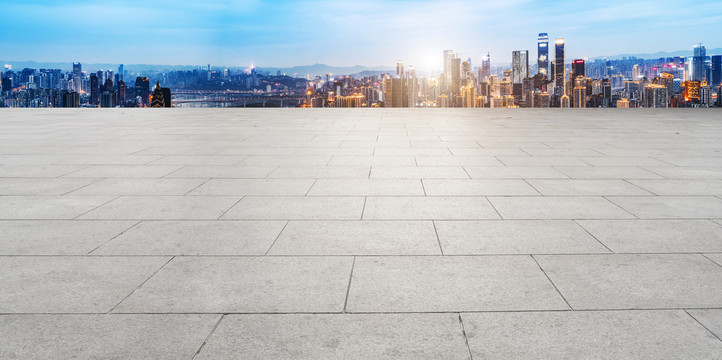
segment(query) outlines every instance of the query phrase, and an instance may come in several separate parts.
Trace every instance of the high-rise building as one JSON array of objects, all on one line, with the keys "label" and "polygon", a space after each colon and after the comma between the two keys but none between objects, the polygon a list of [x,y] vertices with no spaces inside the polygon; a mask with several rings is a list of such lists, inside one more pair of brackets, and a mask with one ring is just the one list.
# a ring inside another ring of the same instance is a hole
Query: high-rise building
[{"label": "high-rise building", "polygon": [[396,65],[396,76],[399,78],[404,77],[404,65],[403,61],[399,60],[397,60]]},{"label": "high-rise building", "polygon": [[529,77],[528,54],[528,50],[522,50],[518,51],[512,51],[512,84],[513,90],[512,88],[513,95],[518,96],[522,96],[522,86],[523,80]]},{"label": "high-rise building", "polygon": [[549,51],[548,46],[548,37],[547,33],[540,33],[538,39],[538,59],[537,63],[538,67],[538,73],[548,78],[549,59],[548,55]]},{"label": "high-rise building", "polygon": [[118,71],[117,76],[120,78],[117,80],[123,80],[124,72],[124,65],[122,64],[120,64],[118,68]]},{"label": "high-rise building", "polygon": [[452,62],[455,57],[455,55],[452,50],[443,50],[444,64],[444,72],[442,75],[442,88],[445,91],[449,91],[451,84],[452,78],[451,80],[452,74]]},{"label": "high-rise building", "polygon": [[94,74],[94,73],[90,75],[90,104],[93,105],[98,105],[99,101],[100,90],[99,85],[99,80],[96,74]]},{"label": "high-rise building", "polygon": [[406,78],[387,78],[385,82],[386,88],[384,96],[384,107],[403,108],[408,106],[408,84]]},{"label": "high-rise building", "polygon": [[573,95],[573,107],[576,108],[582,108],[586,107],[586,88],[581,86],[578,86],[574,88]]},{"label": "high-rise building", "polygon": [[150,90],[149,81],[147,77],[137,77],[135,83],[135,96],[141,97],[141,103],[137,104],[139,107],[148,105],[150,100]]},{"label": "high-rise building", "polygon": [[703,107],[712,107],[714,106],[713,102],[712,89],[708,86],[701,86],[699,90],[700,101],[700,105]]},{"label": "high-rise building", "polygon": [[571,73],[574,79],[575,78],[579,76],[585,77],[586,76],[585,65],[585,60],[581,59],[577,59],[572,61],[572,64]]},{"label": "high-rise building", "polygon": [[79,92],[83,90],[82,87],[82,68],[81,63],[73,63],[73,71],[72,75],[73,83],[73,89],[74,91]]},{"label": "high-rise building", "polygon": [[705,80],[706,72],[706,50],[703,44],[699,44],[694,47],[694,54],[692,58],[691,67],[691,81],[701,81]]},{"label": "high-rise building", "polygon": [[462,87],[466,86],[471,75],[471,63],[468,61],[463,61],[461,64],[460,82],[460,86]]},{"label": "high-rise building", "polygon": [[700,91],[701,83],[698,81],[684,81],[684,91],[682,94],[682,98],[686,101],[700,101]]},{"label": "high-rise building", "polygon": [[722,55],[712,55],[711,60],[710,79],[708,82],[711,87],[716,87],[722,84]]},{"label": "high-rise building", "polygon": [[117,86],[118,86],[117,93],[117,99],[116,104],[122,107],[125,106],[126,96],[126,86],[125,82],[121,79],[120,81],[119,79]]},{"label": "high-rise building", "polygon": [[565,42],[563,38],[557,38],[555,42],[555,50],[554,73],[555,91],[555,95],[561,96],[564,90],[565,74],[565,63],[564,56],[565,46]]},{"label": "high-rise building", "polygon": [[641,73],[641,69],[639,65],[637,64],[635,64],[632,69],[632,79],[633,81],[637,81],[642,77]]},{"label": "high-rise building", "polygon": [[461,63],[461,58],[456,57],[451,60],[451,65],[450,69],[451,73],[450,80],[450,93],[457,96],[460,92],[460,85]]},{"label": "high-rise building", "polygon": [[659,84],[650,84],[645,87],[645,96],[644,103],[647,108],[668,108],[668,99],[669,99],[666,86]]},{"label": "high-rise building", "polygon": [[163,108],[167,107],[167,108],[171,107],[171,93],[169,88],[161,88],[158,81],[152,93],[150,107],[155,108]]},{"label": "high-rise building", "polygon": [[490,63],[490,55],[488,52],[487,55],[483,58],[481,63],[479,81],[484,82],[488,82],[488,78],[489,78],[491,74],[490,71],[491,70]]}]

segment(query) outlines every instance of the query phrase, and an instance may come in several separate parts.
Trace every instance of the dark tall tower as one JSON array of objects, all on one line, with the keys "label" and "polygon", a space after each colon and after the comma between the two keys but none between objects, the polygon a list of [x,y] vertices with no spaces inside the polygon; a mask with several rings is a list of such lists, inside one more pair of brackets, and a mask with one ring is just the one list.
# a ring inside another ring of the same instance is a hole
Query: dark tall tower
[{"label": "dark tall tower", "polygon": [[692,58],[691,81],[701,81],[705,79],[706,73],[706,49],[702,44],[698,44],[698,45],[694,47],[694,54]]},{"label": "dark tall tower", "polygon": [[722,84],[722,55],[713,55],[711,58],[711,66],[710,87],[714,87],[718,86]]},{"label": "dark tall tower", "polygon": [[548,42],[548,37],[547,33],[540,33],[538,39],[538,73],[548,78],[549,60],[548,53],[549,55]]},{"label": "dark tall tower", "polygon": [[120,106],[123,107],[125,106],[126,96],[126,85],[124,81],[123,80],[119,80],[117,85],[118,87],[117,95],[117,99],[116,103]]},{"label": "dark tall tower", "polygon": [[137,77],[135,83],[135,95],[142,97],[142,104],[136,104],[139,106],[148,106],[150,99],[150,90],[149,81],[147,77]]},{"label": "dark tall tower", "polygon": [[565,78],[565,63],[564,56],[565,46],[565,42],[563,38],[557,38],[555,42],[555,67],[554,71],[555,91],[555,95],[561,96],[564,92]]},{"label": "dark tall tower", "polygon": [[577,59],[572,61],[572,72],[574,79],[578,76],[586,76],[585,73],[585,60],[581,59]]},{"label": "dark tall tower", "polygon": [[96,74],[91,74],[90,77],[90,104],[93,105],[97,105],[99,101],[99,96],[100,92],[99,85],[99,80]]}]

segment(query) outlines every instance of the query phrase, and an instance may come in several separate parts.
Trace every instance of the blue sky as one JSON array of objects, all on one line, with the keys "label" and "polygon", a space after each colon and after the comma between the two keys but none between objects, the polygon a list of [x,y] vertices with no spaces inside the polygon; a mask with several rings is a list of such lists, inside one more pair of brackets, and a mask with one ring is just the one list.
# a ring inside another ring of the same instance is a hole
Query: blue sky
[{"label": "blue sky", "polygon": [[0,0],[0,60],[79,61],[90,63],[212,64],[228,66],[287,66],[320,63],[340,66],[357,65],[393,65],[398,58],[423,70],[441,67],[443,49],[453,49],[464,58],[478,59],[489,50],[493,61],[508,61],[512,50],[528,49],[532,58],[536,56],[536,37],[538,32],[548,32],[551,39],[563,36],[566,40],[568,57],[589,57],[627,53],[649,53],[690,48],[699,41],[711,48],[722,47],[719,28],[722,23],[722,7],[718,1],[583,1],[467,0],[335,1],[324,0],[302,1],[131,0],[126,1],[47,0]]}]

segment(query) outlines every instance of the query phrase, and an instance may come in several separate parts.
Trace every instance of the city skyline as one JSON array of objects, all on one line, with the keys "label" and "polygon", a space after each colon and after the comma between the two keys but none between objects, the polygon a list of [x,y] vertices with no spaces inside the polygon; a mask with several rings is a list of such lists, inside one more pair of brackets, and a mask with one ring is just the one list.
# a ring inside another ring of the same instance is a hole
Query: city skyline
[{"label": "city skyline", "polygon": [[[455,49],[459,57],[480,59],[490,51],[492,62],[515,50],[529,50],[530,55],[536,52],[537,33],[546,32],[551,40],[563,36],[569,46],[568,58],[589,58],[629,53],[650,53],[690,48],[697,43],[705,43],[709,49],[722,46],[711,30],[712,25],[722,22],[722,10],[714,1],[696,1],[690,5],[667,1],[639,1],[632,4],[609,2],[603,5],[577,4],[567,1],[544,2],[526,1],[487,2],[410,0],[391,2],[369,1],[362,4],[347,4],[323,0],[299,2],[276,1],[210,2],[199,4],[184,1],[144,3],[137,1],[98,5],[81,0],[70,4],[58,1],[35,1],[4,5],[0,18],[1,27],[14,31],[24,28],[23,36],[5,37],[4,60],[29,60],[42,62],[77,61],[88,63],[201,64],[211,63],[226,66],[246,66],[253,63],[269,67],[288,67],[296,65],[323,63],[339,66],[393,66],[398,58],[422,71],[443,68],[438,53],[445,49]],[[32,18],[33,27],[27,27],[27,18]]]}]

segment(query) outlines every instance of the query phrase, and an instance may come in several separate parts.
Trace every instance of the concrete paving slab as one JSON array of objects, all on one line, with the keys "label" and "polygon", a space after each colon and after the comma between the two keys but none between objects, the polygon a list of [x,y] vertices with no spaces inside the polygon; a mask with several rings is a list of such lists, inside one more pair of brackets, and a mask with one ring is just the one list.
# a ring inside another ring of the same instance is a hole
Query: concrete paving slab
[{"label": "concrete paving slab", "polygon": [[722,199],[716,197],[706,196],[696,196],[692,197],[682,196],[645,196],[633,197],[611,196],[606,198],[639,218],[650,219],[705,219],[722,217]]},{"label": "concrete paving slab", "polygon": [[361,218],[364,208],[365,199],[361,197],[305,197],[301,196],[289,197],[273,196],[275,197],[246,196],[223,215],[222,219],[270,220],[356,220]]},{"label": "concrete paving slab", "polygon": [[528,359],[533,358],[556,359],[654,359],[664,358],[691,359],[715,359],[722,351],[722,343],[681,310],[667,311],[604,311],[582,312],[473,313],[461,314],[473,358],[487,359]]},{"label": "concrete paving slab", "polygon": [[457,314],[366,314],[322,315],[291,314],[287,315],[226,315],[196,359],[259,359],[264,358],[287,359],[340,359],[344,358],[369,359],[424,359],[441,358],[468,359],[468,353]]},{"label": "concrete paving slab", "polygon": [[718,286],[722,281],[722,267],[717,266],[699,254],[632,255],[624,254],[612,255],[540,255],[536,256],[540,265],[574,310],[595,309],[658,309],[722,307],[722,288]]},{"label": "concrete paving slab", "polygon": [[136,179],[112,178],[97,181],[69,193],[69,195],[113,195],[117,196],[126,195],[184,195],[207,181],[209,179]]},{"label": "concrete paving slab", "polygon": [[523,180],[507,179],[464,180],[453,180],[423,179],[422,182],[427,196],[508,196],[531,195],[540,195],[540,193]]},{"label": "concrete paving slab", "polygon": [[360,257],[356,259],[349,292],[347,312],[426,312],[481,311],[545,310],[564,310],[569,308],[533,259],[528,256],[464,257]]},{"label": "concrete paving slab", "polygon": [[189,195],[245,195],[302,196],[306,194],[314,183],[313,179],[212,179],[192,191]]},{"label": "concrete paving slab", "polygon": [[17,219],[21,220],[42,219],[72,219],[81,215],[113,200],[116,197],[101,196],[0,196],[0,219]]},{"label": "concrete paving slab", "polygon": [[185,219],[196,220],[214,220],[219,218],[229,209],[240,200],[241,196],[123,196],[83,215],[81,219],[122,219],[145,220],[181,220]]},{"label": "concrete paving slab", "polygon": [[170,360],[182,358],[191,359],[200,347],[219,319],[221,315],[200,315],[190,314],[168,315],[134,315],[117,314],[113,315],[0,315],[0,331],[3,335],[0,351],[5,359],[130,359],[165,359]]},{"label": "concrete paving slab", "polygon": [[116,313],[201,313],[260,312],[264,313],[311,312],[339,312],[343,310],[353,259],[349,257],[184,257],[173,260],[115,309]]},{"label": "concrete paving slab", "polygon": [[619,219],[634,218],[634,216],[602,197],[576,196],[577,197],[546,196],[542,197],[489,197],[489,201],[504,219]]},{"label": "concrete paving slab", "polygon": [[85,255],[133,226],[136,221],[87,221],[75,220],[71,221],[57,220],[5,220],[0,222],[0,255]]},{"label": "concrete paving slab", "polygon": [[377,220],[440,220],[463,219],[469,220],[478,219],[496,219],[500,217],[485,197],[368,197],[366,203],[362,219]]}]

